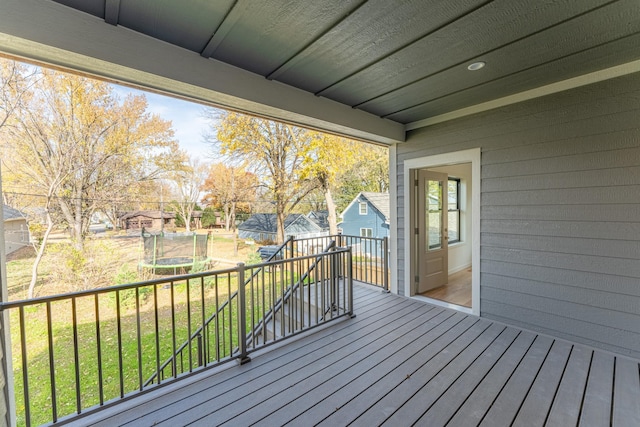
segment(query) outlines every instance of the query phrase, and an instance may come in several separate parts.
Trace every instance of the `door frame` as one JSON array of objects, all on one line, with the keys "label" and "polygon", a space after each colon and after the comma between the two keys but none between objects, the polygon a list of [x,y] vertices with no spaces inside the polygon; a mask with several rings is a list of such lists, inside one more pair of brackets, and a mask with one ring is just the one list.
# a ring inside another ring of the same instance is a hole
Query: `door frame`
[{"label": "door frame", "polygon": [[[480,315],[480,221],[481,167],[481,148],[475,148],[467,150],[405,160],[403,166],[403,210],[405,214],[404,221],[406,225],[411,223],[410,217],[413,207],[412,202],[413,198],[411,193],[414,188],[412,181],[413,175],[410,170],[452,165],[464,163],[472,163],[472,205],[471,222],[472,282],[472,305],[471,312],[475,315]],[[404,295],[413,297],[413,281],[410,277],[415,276],[414,269],[415,248],[412,248],[412,228],[405,226],[403,243],[404,251]]]}]

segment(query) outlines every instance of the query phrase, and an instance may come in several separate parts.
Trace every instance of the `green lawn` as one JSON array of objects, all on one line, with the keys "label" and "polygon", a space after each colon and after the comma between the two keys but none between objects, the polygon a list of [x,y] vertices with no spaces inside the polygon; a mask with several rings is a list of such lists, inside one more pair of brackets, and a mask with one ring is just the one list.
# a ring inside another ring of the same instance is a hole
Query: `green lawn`
[{"label": "green lawn", "polygon": [[[55,367],[55,389],[58,417],[75,413],[78,396],[76,392],[76,373],[79,377],[80,407],[87,408],[120,396],[121,390],[126,394],[140,389],[140,381],[144,382],[156,372],[157,366],[173,355],[175,332],[175,348],[179,347],[202,323],[202,288],[200,280],[192,280],[189,286],[190,310],[187,310],[187,285],[183,282],[174,286],[173,298],[175,310],[171,310],[171,290],[159,285],[140,288],[140,311],[136,310],[135,291],[122,291],[120,299],[120,326],[118,322],[116,298],[114,293],[100,295],[98,299],[99,315],[99,341],[96,325],[95,306],[96,302],[93,296],[76,298],[76,337],[78,344],[78,373],[75,368],[73,312],[70,301],[51,302],[53,355]],[[49,362],[46,303],[25,308],[25,323],[29,382],[30,416],[33,425],[49,422],[52,416],[51,384]],[[237,304],[233,303],[221,312],[217,322],[212,322],[205,337],[208,362],[226,358],[238,345]],[[25,411],[18,310],[11,310],[11,324],[18,425],[25,425]],[[236,289],[237,283],[235,277],[223,276],[215,283],[209,278],[204,285],[205,318],[209,317]],[[265,286],[265,302],[267,306],[280,295],[282,282],[286,285],[289,279],[281,280],[279,274],[267,274],[265,282],[260,282],[259,287]],[[255,316],[247,311],[247,329],[251,328],[252,319],[259,319],[263,312],[262,295],[254,297]],[[178,361],[178,373],[190,370],[187,350]],[[197,367],[197,345],[195,339],[191,345],[192,367]],[[97,371],[99,342],[102,372]],[[156,335],[155,307],[158,307],[158,323]],[[120,347],[118,336],[118,325],[120,329]],[[171,368],[166,373],[171,376]]]}]

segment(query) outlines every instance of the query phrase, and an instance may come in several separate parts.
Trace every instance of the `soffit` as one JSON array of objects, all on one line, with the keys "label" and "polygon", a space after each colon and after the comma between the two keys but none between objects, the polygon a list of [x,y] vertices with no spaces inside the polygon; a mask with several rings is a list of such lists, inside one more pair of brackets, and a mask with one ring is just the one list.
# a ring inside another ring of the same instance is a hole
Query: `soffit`
[{"label": "soffit", "polygon": [[[406,0],[400,1],[378,0],[236,0],[217,1],[123,0],[56,0],[61,4],[95,17],[95,27],[110,25],[129,30],[197,54],[203,59],[224,63],[265,79],[270,83],[297,90],[365,114],[358,116],[366,119],[370,116],[383,119],[381,126],[392,128],[394,123],[411,128],[415,123],[487,102],[640,59],[640,3],[636,0],[605,1],[601,0],[560,1],[556,0]],[[466,67],[474,61],[484,61],[487,65],[479,71],[469,72]],[[119,45],[116,49],[127,50],[135,46]],[[217,79],[213,73],[202,78]],[[351,115],[344,109],[343,117]]]}]

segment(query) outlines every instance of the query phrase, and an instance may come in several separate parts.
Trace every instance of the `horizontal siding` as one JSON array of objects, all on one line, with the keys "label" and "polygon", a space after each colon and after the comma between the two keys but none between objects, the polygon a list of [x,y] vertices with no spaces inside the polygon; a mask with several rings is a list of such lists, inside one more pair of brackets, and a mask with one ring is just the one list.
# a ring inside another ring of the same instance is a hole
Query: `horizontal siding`
[{"label": "horizontal siding", "polygon": [[543,189],[582,188],[597,187],[620,186],[632,186],[634,183],[634,177],[640,173],[640,167],[635,166],[627,168],[613,168],[567,172],[538,174],[519,176],[514,176],[506,178],[483,178],[483,189],[485,193],[495,192],[520,191]]},{"label": "horizontal siding", "polygon": [[[588,322],[583,322],[544,311],[535,310],[521,305],[517,306],[489,300],[484,303],[483,309],[487,312],[485,317],[505,323],[530,330],[542,332],[555,337],[576,341],[598,348],[605,348],[610,351],[620,354],[633,356],[639,353],[637,335],[618,328],[612,328]],[[591,337],[603,337],[603,340],[595,340]]]},{"label": "horizontal siding", "polygon": [[[538,280],[517,278],[487,273],[483,273],[480,278],[491,285],[483,288],[485,290],[492,289],[498,292],[502,290],[531,296],[575,303],[588,307],[592,307],[635,315],[640,307],[640,295],[636,296],[613,292],[609,290],[591,289],[580,286],[568,286],[542,282]],[[489,294],[485,293],[484,297],[488,298]]]},{"label": "horizontal siding", "polygon": [[[407,143],[397,146],[397,193],[402,196],[404,160],[481,147],[481,267],[481,300],[481,315],[509,323],[633,356],[640,356],[640,75],[635,74],[556,94],[409,132]],[[404,200],[398,199],[398,245],[404,248]],[[402,267],[405,254],[399,250],[399,262]],[[398,288],[404,289],[403,275]]]},{"label": "horizontal siding", "polygon": [[[482,178],[488,178],[522,176],[539,174],[542,170],[546,173],[557,173],[571,171],[598,170],[637,166],[640,155],[640,147],[619,150],[590,153],[578,156],[563,156],[557,157],[515,161],[507,163],[488,165],[482,168]],[[640,112],[635,116],[640,117]]]},{"label": "horizontal siding", "polygon": [[636,240],[616,240],[585,238],[573,238],[553,236],[546,236],[532,235],[523,240],[522,235],[514,235],[491,233],[483,233],[481,237],[481,243],[483,247],[495,247],[519,250],[529,250],[562,254],[570,254],[596,256],[606,258],[618,258],[640,260],[640,241]]},{"label": "horizontal siding", "polygon": [[640,232],[640,223],[626,222],[615,222],[609,223],[605,222],[591,221],[590,222],[565,220],[561,221],[541,220],[538,221],[526,219],[520,220],[511,220],[493,219],[491,220],[482,220],[481,226],[483,231],[490,232],[512,234],[518,234],[523,236],[536,235],[541,235],[575,237],[622,240],[630,239],[635,241]]},{"label": "horizontal siding", "polygon": [[[482,206],[480,215],[487,221],[503,220],[526,221],[530,220],[583,222],[598,222],[607,224],[621,222],[629,223],[631,227],[638,224],[637,220],[640,216],[640,205],[631,203],[600,205],[586,204],[561,205],[511,206]],[[625,227],[621,224],[616,224],[611,227]],[[522,229],[523,234],[531,234]]]},{"label": "horizontal siding", "polygon": [[484,260],[481,263],[481,273],[496,276],[502,276],[514,279],[532,280],[542,284],[541,278],[550,283],[560,286],[573,287],[586,290],[600,290],[611,293],[640,297],[640,287],[636,278],[606,274],[554,268],[545,266],[526,265],[507,262],[500,262]]},{"label": "horizontal siding", "polygon": [[550,252],[504,248],[481,246],[482,260],[506,261],[518,264],[544,266],[561,269],[608,274],[613,275],[636,278],[640,279],[640,262],[636,259],[623,259],[617,258],[586,255],[566,254],[555,252]]}]

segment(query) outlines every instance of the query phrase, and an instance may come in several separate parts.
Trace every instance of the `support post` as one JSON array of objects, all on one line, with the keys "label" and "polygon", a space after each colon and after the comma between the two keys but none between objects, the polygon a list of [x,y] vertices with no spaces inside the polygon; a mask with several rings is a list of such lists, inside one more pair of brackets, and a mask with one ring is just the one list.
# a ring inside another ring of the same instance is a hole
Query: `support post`
[{"label": "support post", "polygon": [[[8,311],[1,310],[0,313],[0,425],[16,426],[16,415],[11,348],[11,337],[9,327],[10,324]],[[0,302],[8,302],[8,287],[6,271],[6,264],[5,241],[3,207],[0,211]],[[2,183],[0,177],[0,195],[2,195]]]},{"label": "support post", "polygon": [[247,355],[247,351],[246,314],[245,270],[245,263],[237,263],[238,275],[238,336],[239,340],[238,347],[239,351],[238,360],[241,365],[247,363],[251,360]]},{"label": "support post", "polygon": [[383,254],[382,258],[383,264],[383,292],[388,293],[390,292],[389,287],[389,239],[387,235],[383,239]]},{"label": "support post", "polygon": [[349,316],[354,319],[356,316],[354,312],[354,304],[353,275],[353,271],[352,248],[350,245],[346,254],[347,258],[347,268],[346,275],[345,279],[347,280],[349,296]]}]

